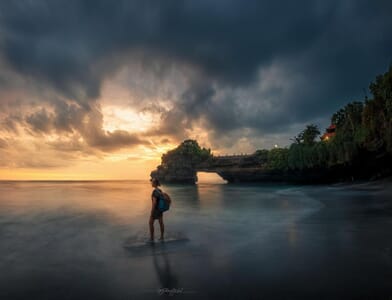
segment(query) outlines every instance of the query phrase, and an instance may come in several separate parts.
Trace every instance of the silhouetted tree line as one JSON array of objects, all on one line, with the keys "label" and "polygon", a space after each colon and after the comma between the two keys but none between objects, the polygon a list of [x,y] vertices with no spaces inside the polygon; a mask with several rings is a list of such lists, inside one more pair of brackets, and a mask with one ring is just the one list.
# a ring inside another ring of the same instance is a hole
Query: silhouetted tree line
[{"label": "silhouetted tree line", "polygon": [[293,170],[305,171],[309,169],[329,169],[337,166],[344,167],[363,164],[365,161],[380,160],[391,162],[392,152],[392,65],[387,72],[376,77],[375,81],[370,84],[370,90],[373,98],[366,98],[363,102],[357,101],[349,103],[331,116],[331,123],[336,125],[336,134],[327,140],[316,140],[320,134],[319,128],[313,124],[307,125],[303,131],[293,138],[293,143],[287,148],[276,148],[269,150],[259,150],[255,151],[260,163],[270,170],[288,171]]}]

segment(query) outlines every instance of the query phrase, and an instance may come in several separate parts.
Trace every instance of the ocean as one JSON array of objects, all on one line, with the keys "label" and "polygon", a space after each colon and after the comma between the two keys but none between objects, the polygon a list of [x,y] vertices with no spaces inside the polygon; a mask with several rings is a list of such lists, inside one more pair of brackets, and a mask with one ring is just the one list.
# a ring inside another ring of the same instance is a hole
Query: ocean
[{"label": "ocean", "polygon": [[[207,181],[196,185],[163,185],[162,189],[171,195],[173,202],[169,211],[164,213],[165,237],[172,242],[144,244],[148,237],[148,219],[151,207],[151,186],[149,181],[1,181],[0,187],[0,299],[159,299],[169,297],[184,299],[392,299],[392,197],[391,180],[371,184],[303,186],[262,184],[233,185]],[[155,237],[159,238],[159,224],[155,221]]]}]

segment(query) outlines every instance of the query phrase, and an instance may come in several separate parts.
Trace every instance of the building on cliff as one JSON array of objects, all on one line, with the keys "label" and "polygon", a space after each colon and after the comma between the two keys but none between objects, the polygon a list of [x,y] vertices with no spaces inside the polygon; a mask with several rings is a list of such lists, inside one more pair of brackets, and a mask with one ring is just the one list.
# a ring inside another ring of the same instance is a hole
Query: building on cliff
[{"label": "building on cliff", "polygon": [[336,134],[336,126],[335,124],[331,124],[326,130],[326,132],[322,135],[320,139],[323,141],[327,141]]}]

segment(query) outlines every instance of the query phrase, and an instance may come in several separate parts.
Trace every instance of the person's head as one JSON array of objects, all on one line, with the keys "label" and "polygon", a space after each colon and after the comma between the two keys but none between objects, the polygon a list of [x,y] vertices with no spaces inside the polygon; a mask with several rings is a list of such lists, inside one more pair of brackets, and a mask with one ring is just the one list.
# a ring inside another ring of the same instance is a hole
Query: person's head
[{"label": "person's head", "polygon": [[153,178],[150,180],[153,187],[157,187],[160,186],[160,183],[158,179],[157,178]]}]

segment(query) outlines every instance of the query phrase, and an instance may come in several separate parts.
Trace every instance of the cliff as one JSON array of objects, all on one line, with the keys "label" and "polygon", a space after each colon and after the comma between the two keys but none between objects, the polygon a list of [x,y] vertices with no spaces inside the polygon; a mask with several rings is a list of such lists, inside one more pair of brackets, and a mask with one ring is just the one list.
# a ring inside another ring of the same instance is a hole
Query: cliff
[{"label": "cliff", "polygon": [[392,174],[392,162],[390,156],[382,156],[368,155],[360,157],[349,164],[337,164],[331,167],[319,167],[299,169],[284,169],[286,170],[273,169],[265,163],[261,161],[259,155],[255,154],[235,156],[211,156],[203,161],[192,159],[188,155],[176,156],[175,160],[166,162],[157,167],[157,169],[151,172],[151,177],[158,178],[161,182],[168,183],[180,183],[195,184],[197,181],[197,172],[211,172],[216,173],[224,179],[231,183],[268,182],[281,182],[306,184],[323,183],[331,183],[344,181],[361,180],[366,180],[384,177]]},{"label": "cliff", "polygon": [[194,184],[197,180],[197,168],[199,165],[208,161],[213,157],[210,149],[201,148],[195,140],[185,140],[176,148],[162,155],[161,164],[157,168],[157,169],[151,172],[151,177],[158,178],[161,182],[176,183],[189,183]]}]

